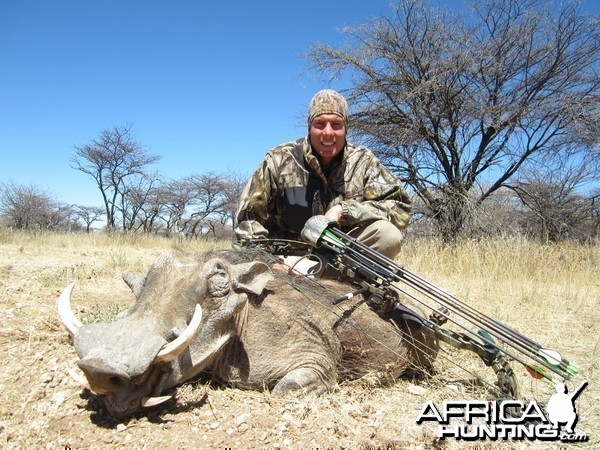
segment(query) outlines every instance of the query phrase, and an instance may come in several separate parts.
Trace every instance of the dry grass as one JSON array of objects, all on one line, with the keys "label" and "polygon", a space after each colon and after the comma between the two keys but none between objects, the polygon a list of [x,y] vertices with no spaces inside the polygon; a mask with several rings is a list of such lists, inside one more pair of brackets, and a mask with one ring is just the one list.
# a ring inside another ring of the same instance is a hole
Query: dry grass
[{"label": "dry grass", "polygon": [[543,343],[557,347],[589,370],[594,370],[592,363],[599,359],[595,353],[598,343],[598,322],[600,318],[598,311],[600,288],[600,245],[580,245],[569,243],[554,245],[542,245],[518,239],[506,240],[467,241],[451,247],[443,247],[433,242],[414,244],[403,251],[403,263],[410,269],[449,291],[464,301]]},{"label": "dry grass", "polygon": [[[177,246],[197,250],[230,246],[225,242],[182,241],[176,242],[156,237],[94,234],[90,235],[25,234],[0,231],[0,315],[4,323],[0,335],[0,350],[5,358],[0,370],[0,390],[4,399],[0,409],[0,441],[6,448],[109,447],[154,448],[163,445],[184,448],[233,447],[239,448],[272,447],[390,447],[453,448],[540,447],[539,443],[491,443],[437,442],[432,428],[416,425],[414,420],[425,401],[432,400],[439,404],[445,399],[485,398],[486,387],[468,391],[462,381],[478,376],[493,384],[493,376],[473,355],[448,350],[452,363],[441,358],[436,365],[439,374],[422,382],[400,381],[392,387],[376,387],[364,380],[342,383],[338,392],[318,397],[276,399],[267,394],[193,385],[180,388],[177,403],[161,413],[119,424],[95,412],[96,403],[65,375],[64,367],[75,358],[70,342],[55,316],[54,300],[62,288],[75,279],[74,307],[91,321],[129,305],[132,296],[119,277],[123,270],[145,271],[161,252]],[[407,268],[442,287],[468,303],[539,341],[561,351],[565,357],[581,366],[581,377],[590,383],[577,402],[580,419],[577,429],[591,436],[590,446],[600,445],[599,380],[597,371],[600,292],[600,245],[583,246],[568,244],[544,246],[517,239],[505,240],[466,241],[448,248],[435,241],[407,242],[400,259]],[[554,389],[547,383],[530,379],[522,368],[515,364],[523,397],[546,401]]]},{"label": "dry grass", "polygon": [[[456,295],[460,299],[550,348],[559,350],[564,357],[577,364],[581,370],[580,375],[568,384],[573,389],[585,378],[590,384],[576,402],[580,419],[578,428],[591,436],[590,446],[600,446],[600,412],[598,408],[600,397],[599,355],[600,289],[600,245],[582,245],[570,243],[542,245],[521,239],[492,239],[481,241],[466,241],[453,246],[444,246],[434,241],[410,243],[403,250],[402,262],[406,267]],[[523,397],[544,403],[554,391],[554,386],[547,382],[534,380],[515,362],[512,366],[516,372]],[[468,369],[477,372],[477,366],[466,363]]]}]

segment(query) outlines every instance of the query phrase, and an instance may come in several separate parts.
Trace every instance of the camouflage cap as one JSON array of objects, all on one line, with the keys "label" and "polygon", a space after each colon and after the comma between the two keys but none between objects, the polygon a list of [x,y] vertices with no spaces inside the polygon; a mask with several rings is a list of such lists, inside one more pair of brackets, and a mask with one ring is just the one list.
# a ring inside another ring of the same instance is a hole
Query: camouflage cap
[{"label": "camouflage cap", "polygon": [[310,125],[315,117],[322,114],[335,114],[341,117],[347,125],[348,119],[348,105],[346,100],[342,95],[335,91],[330,89],[325,89],[316,93],[313,97],[309,105],[308,124]]}]

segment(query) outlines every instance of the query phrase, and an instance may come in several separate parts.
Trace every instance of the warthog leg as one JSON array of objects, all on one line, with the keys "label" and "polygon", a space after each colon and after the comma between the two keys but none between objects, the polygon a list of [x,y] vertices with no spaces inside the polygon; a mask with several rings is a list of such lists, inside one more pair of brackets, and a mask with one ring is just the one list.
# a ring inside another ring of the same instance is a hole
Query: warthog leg
[{"label": "warthog leg", "polygon": [[333,387],[332,383],[327,381],[323,376],[323,374],[313,368],[299,368],[290,371],[276,384],[272,391],[273,395],[281,395],[293,390],[304,390],[305,392],[318,391],[325,391],[330,389]]}]

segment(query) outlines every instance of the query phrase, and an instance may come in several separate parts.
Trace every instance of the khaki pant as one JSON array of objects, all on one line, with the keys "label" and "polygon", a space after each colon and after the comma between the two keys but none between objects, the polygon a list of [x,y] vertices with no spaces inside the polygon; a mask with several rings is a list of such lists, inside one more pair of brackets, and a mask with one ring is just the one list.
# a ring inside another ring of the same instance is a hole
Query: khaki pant
[{"label": "khaki pant", "polygon": [[[403,237],[403,233],[388,221],[384,220],[377,220],[367,224],[343,231],[363,244],[391,259],[395,259],[401,249]],[[304,274],[312,274],[318,277],[330,278],[334,273],[318,264],[314,258],[301,257],[297,256],[287,256],[282,258],[284,264],[294,268],[298,272]]]},{"label": "khaki pant", "polygon": [[359,241],[391,259],[395,259],[401,249],[403,237],[403,233],[390,222],[385,220],[377,220],[352,229],[346,233]]}]

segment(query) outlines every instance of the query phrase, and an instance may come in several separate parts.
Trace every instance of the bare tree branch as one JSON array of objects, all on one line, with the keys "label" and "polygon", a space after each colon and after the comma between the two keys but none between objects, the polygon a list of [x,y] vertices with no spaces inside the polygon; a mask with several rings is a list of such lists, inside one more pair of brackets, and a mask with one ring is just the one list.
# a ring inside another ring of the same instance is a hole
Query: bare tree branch
[{"label": "bare tree branch", "polygon": [[127,214],[125,203],[128,194],[137,183],[146,176],[146,167],[158,161],[160,157],[149,154],[147,149],[133,138],[132,125],[128,124],[123,126],[115,126],[111,129],[102,130],[98,138],[91,139],[89,143],[79,146],[74,146],[75,154],[71,159],[71,167],[88,175],[95,181],[101,193],[105,209],[108,229],[113,230],[118,226],[117,213],[121,210],[121,219],[124,227]]},{"label": "bare tree branch", "polygon": [[340,49],[327,45],[315,45],[307,57],[315,70],[331,79],[347,75],[353,82],[346,94],[355,107],[351,120],[351,132],[366,144],[407,183],[437,221],[444,237],[451,240],[461,231],[475,205],[482,203],[529,166],[553,153],[568,153],[574,159],[598,150],[598,127],[588,127],[591,118],[599,118],[599,87],[600,35],[597,19],[582,15],[575,4],[528,0],[476,0],[473,15],[456,15],[425,7],[420,0],[399,0],[390,15],[356,28],[345,28],[349,43]]}]

